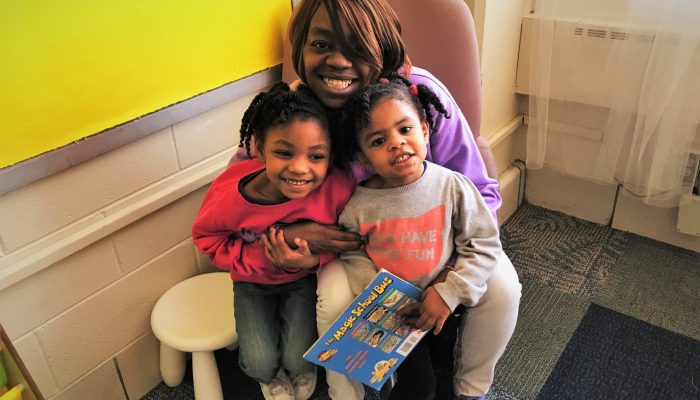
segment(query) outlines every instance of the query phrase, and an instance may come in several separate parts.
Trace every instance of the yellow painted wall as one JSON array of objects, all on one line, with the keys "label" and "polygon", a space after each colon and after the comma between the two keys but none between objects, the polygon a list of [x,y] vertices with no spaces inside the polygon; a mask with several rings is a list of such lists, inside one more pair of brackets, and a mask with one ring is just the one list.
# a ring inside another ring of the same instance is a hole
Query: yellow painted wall
[{"label": "yellow painted wall", "polygon": [[13,164],[78,140],[280,63],[282,58],[281,42],[291,11],[290,0],[125,0],[115,1],[53,0],[49,1],[29,0],[16,1],[0,0],[0,168]]}]

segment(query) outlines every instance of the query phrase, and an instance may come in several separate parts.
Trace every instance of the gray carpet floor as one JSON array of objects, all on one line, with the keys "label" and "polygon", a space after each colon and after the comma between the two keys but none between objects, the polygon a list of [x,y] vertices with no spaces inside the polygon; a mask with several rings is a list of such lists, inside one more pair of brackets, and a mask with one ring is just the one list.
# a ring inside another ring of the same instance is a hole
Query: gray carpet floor
[{"label": "gray carpet floor", "polygon": [[[520,316],[514,335],[497,367],[494,385],[487,396],[488,400],[522,400],[559,398],[576,399],[661,398],[674,393],[674,399],[700,399],[700,258],[700,254],[524,203],[502,228],[503,247],[517,269],[523,288]],[[235,363],[235,353],[224,351],[217,353],[226,400],[257,400],[262,398],[256,383],[240,372]],[[148,393],[142,400],[170,399],[185,400],[194,399],[189,369],[185,382],[173,389],[161,383]],[[637,332],[649,330],[658,344],[647,348],[644,359],[617,355],[618,344],[632,340],[649,341],[647,336],[635,336]],[[570,371],[573,365],[582,370],[574,376],[589,375],[590,370],[595,372],[588,381],[598,388],[615,376],[609,390],[589,391],[573,384]],[[646,383],[637,374],[638,364],[652,358],[657,368],[664,368],[665,373],[643,377],[647,382],[663,375],[665,380],[642,387]],[[587,364],[581,352],[591,352],[583,344],[591,343],[605,362]],[[620,336],[597,344],[596,329],[608,329]],[[669,359],[671,345],[675,354],[689,354],[682,370],[676,370],[680,359]],[[324,400],[328,398],[325,384],[321,378],[313,400]],[[367,399],[380,399],[378,392],[368,391]],[[632,398],[624,393],[636,393]]]}]

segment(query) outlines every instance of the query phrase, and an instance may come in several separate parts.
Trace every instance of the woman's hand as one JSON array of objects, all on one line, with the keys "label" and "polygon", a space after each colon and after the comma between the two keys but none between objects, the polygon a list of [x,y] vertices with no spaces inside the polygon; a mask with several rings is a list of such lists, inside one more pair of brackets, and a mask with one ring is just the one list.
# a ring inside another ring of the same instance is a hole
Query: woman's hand
[{"label": "woman's hand", "polygon": [[440,333],[446,320],[452,312],[437,291],[431,285],[422,293],[422,302],[401,308],[399,314],[406,316],[407,321],[412,324],[415,328],[427,331],[434,328],[433,333],[436,335]]},{"label": "woman's hand", "polygon": [[295,243],[296,249],[292,249],[286,244],[283,230],[270,227],[269,234],[263,234],[260,240],[261,246],[264,248],[266,257],[277,267],[283,269],[294,268],[309,269],[318,266],[319,262],[319,257],[312,254],[306,241],[302,239],[296,238]]},{"label": "woman's hand", "polygon": [[343,231],[340,227],[333,225],[324,225],[309,221],[299,222],[284,226],[285,235],[285,239],[288,246],[293,249],[298,246],[296,239],[303,239],[310,249],[313,254],[326,253],[338,253],[357,249],[361,246],[360,237],[357,233]]}]

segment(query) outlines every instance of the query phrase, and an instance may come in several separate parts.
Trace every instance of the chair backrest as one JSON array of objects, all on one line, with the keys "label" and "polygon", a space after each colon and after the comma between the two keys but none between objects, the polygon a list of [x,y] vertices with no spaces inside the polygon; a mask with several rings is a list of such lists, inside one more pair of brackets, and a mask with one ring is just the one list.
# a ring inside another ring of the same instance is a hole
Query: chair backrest
[{"label": "chair backrest", "polygon": [[[465,116],[475,137],[479,136],[479,131],[481,120],[481,82],[478,47],[474,22],[470,11],[464,0],[388,0],[398,16],[402,26],[402,34],[408,55],[413,65],[426,69],[442,81],[451,93]],[[283,80],[290,82],[298,78],[292,66],[289,39],[284,38]]]}]

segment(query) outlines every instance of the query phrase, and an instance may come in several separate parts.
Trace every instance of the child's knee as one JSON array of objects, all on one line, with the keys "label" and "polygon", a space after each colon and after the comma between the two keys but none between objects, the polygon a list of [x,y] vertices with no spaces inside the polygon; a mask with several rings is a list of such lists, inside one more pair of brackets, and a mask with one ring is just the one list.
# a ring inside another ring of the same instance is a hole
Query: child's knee
[{"label": "child's knee", "polygon": [[275,351],[245,352],[242,348],[239,354],[239,364],[242,370],[245,374],[259,382],[268,383],[274,378],[279,368],[279,356]]},{"label": "child's knee", "polygon": [[502,310],[518,309],[521,297],[522,287],[514,267],[507,256],[503,255],[499,259],[499,263],[497,270],[487,282],[488,289],[484,295],[484,302],[490,302],[490,308],[494,308]]}]

